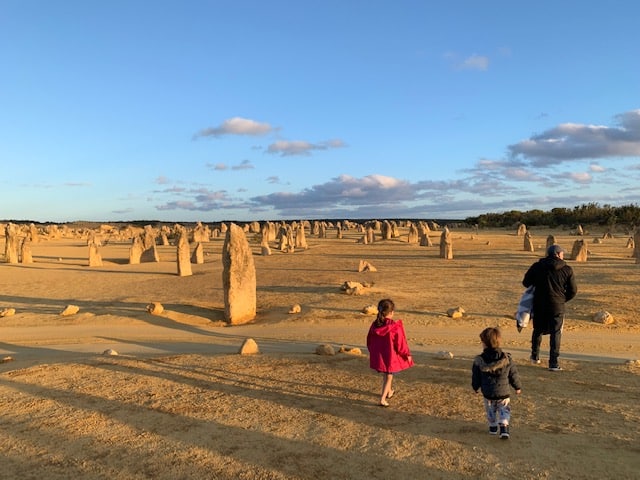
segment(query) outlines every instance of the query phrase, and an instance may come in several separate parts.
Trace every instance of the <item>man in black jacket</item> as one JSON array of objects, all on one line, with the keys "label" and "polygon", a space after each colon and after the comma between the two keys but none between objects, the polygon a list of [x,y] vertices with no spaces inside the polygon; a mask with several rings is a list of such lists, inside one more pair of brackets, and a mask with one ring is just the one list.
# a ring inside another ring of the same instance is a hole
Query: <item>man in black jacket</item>
[{"label": "man in black jacket", "polygon": [[551,245],[547,250],[547,256],[533,264],[526,272],[522,283],[525,287],[534,286],[533,311],[532,309],[533,329],[531,343],[531,363],[540,364],[539,355],[542,335],[550,334],[550,344],[549,371],[560,371],[559,358],[565,310],[565,303],[575,297],[577,290],[576,283],[572,268],[564,260],[564,250],[558,245]]}]

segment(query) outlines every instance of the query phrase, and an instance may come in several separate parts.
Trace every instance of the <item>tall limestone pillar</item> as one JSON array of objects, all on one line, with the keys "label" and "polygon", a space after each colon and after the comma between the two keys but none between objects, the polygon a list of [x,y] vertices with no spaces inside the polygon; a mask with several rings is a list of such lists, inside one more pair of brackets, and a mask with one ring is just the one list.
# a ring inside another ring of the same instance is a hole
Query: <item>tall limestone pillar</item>
[{"label": "tall limestone pillar", "polygon": [[10,223],[5,226],[5,259],[6,263],[15,264],[19,263],[19,257],[18,253],[19,247],[19,242],[17,229],[16,225]]},{"label": "tall limestone pillar", "polygon": [[100,246],[99,242],[94,241],[90,241],[88,247],[89,245],[89,267],[98,267],[103,265],[102,257],[100,251]]},{"label": "tall limestone pillar", "polygon": [[20,262],[23,264],[33,264],[33,259],[31,247],[31,241],[30,234],[27,235],[23,240],[21,244],[20,251]]},{"label": "tall limestone pillar", "polygon": [[177,244],[177,272],[179,276],[191,276],[192,272],[190,254],[190,248],[187,229],[185,228],[180,228],[179,232],[179,236]]},{"label": "tall limestone pillar", "polygon": [[446,226],[441,234],[440,241],[440,258],[446,259],[448,260],[453,259],[453,248],[451,235],[449,230]]},{"label": "tall limestone pillar", "polygon": [[532,252],[536,251],[533,243],[533,239],[531,233],[528,231],[526,231],[524,237],[524,241],[523,245],[524,251]]},{"label": "tall limestone pillar", "polygon": [[252,321],[256,315],[256,272],[252,254],[244,232],[239,226],[231,223],[226,234],[222,254],[223,271],[222,276],[224,294],[225,318],[229,324],[243,324]]},{"label": "tall limestone pillar", "polygon": [[588,252],[587,245],[584,240],[576,240],[573,245],[571,255],[573,261],[580,262],[586,262],[588,258]]}]

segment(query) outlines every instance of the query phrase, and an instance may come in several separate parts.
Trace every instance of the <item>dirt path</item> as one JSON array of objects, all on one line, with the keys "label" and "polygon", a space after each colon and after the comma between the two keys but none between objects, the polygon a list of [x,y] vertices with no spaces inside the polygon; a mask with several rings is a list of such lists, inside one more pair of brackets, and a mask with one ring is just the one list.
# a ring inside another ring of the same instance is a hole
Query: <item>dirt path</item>
[{"label": "dirt path", "polygon": [[[365,324],[352,327],[338,324],[324,326],[321,330],[316,326],[305,324],[248,325],[229,327],[215,327],[164,322],[154,325],[144,322],[130,322],[120,325],[67,325],[28,327],[2,327],[0,345],[0,355],[42,361],[63,355],[97,354],[111,348],[121,354],[140,356],[186,353],[235,353],[246,337],[254,338],[264,353],[280,352],[303,353],[313,351],[318,344],[326,343],[364,348]],[[640,335],[618,330],[592,331],[568,330],[564,335],[562,356],[567,359],[618,363],[638,358],[640,350]],[[429,355],[446,349],[459,356],[475,355],[479,350],[478,329],[467,326],[446,326],[413,327],[408,325],[407,330],[414,353]],[[506,330],[507,350],[518,356],[527,357],[529,348],[529,330],[519,334],[514,330]],[[543,353],[548,344],[548,339],[543,345]]]}]

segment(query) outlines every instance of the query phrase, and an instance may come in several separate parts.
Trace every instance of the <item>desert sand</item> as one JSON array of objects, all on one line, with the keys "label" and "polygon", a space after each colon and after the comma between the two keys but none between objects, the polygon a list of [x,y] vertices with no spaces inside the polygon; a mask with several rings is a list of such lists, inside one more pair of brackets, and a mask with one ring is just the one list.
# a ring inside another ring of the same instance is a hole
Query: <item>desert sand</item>
[{"label": "desert sand", "polygon": [[[507,230],[452,230],[454,259],[439,259],[439,232],[432,232],[433,248],[407,244],[405,228],[400,237],[367,245],[355,243],[361,234],[348,230],[340,240],[330,228],[326,240],[307,235],[309,249],[261,256],[258,240],[249,234],[257,275],[257,319],[248,325],[226,326],[221,275],[222,238],[205,243],[205,264],[193,264],[193,276],[177,276],[174,246],[158,246],[161,262],[128,265],[128,242],[110,242],[102,248],[103,267],[88,267],[88,243],[79,239],[45,240],[32,245],[34,264],[0,264],[0,309],[15,308],[15,315],[0,318],[0,385],[0,478],[66,479],[382,479],[391,478],[636,479],[640,468],[640,319],[637,300],[640,271],[622,233],[600,243],[591,242],[603,232],[590,232],[588,262],[572,262],[580,292],[569,304],[561,360],[564,372],[547,371],[548,336],[543,342],[542,366],[529,364],[530,328],[518,334],[513,317],[527,267],[543,255],[546,236],[551,232],[568,252],[576,238],[566,230],[532,230],[536,252],[524,252],[522,238]],[[504,441],[488,435],[481,397],[470,390],[471,363],[481,349],[478,335],[484,327],[497,325],[503,329],[504,347],[516,360],[524,386],[522,395],[512,397],[511,439]],[[397,392],[388,409],[377,406],[381,378],[369,368],[364,338],[373,317],[361,311],[386,296],[394,300],[417,365],[396,377]],[[371,283],[362,295],[347,295],[339,288],[346,280]],[[321,344],[362,350],[328,356],[314,353]],[[258,355],[238,355],[239,347],[246,338],[253,338],[261,349]],[[597,311],[609,311],[616,321],[609,326],[592,322]],[[159,301],[166,309],[160,316],[147,313],[146,305]],[[445,312],[452,307],[464,307],[465,317],[452,320]],[[357,272],[360,259],[376,266],[377,272]],[[70,303],[80,308],[74,316],[58,315]],[[295,303],[301,306],[300,314],[287,313]],[[451,360],[437,358],[442,351],[454,354]],[[104,355],[109,348],[119,355]]]}]

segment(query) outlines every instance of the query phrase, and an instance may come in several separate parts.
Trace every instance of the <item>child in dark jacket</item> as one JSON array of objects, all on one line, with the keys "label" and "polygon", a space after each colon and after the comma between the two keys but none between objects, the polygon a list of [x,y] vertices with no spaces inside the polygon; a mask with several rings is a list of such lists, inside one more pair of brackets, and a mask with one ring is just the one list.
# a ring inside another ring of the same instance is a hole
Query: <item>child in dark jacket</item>
[{"label": "child in dark jacket", "polygon": [[501,350],[501,333],[498,328],[490,327],[481,332],[480,337],[484,347],[483,352],[475,358],[472,368],[472,388],[477,394],[480,389],[484,398],[484,404],[489,426],[489,433],[493,435],[500,433],[500,438],[505,440],[509,438],[509,426],[511,410],[510,405],[510,387],[514,388],[516,395],[521,393],[521,384],[517,368],[510,355]]}]

